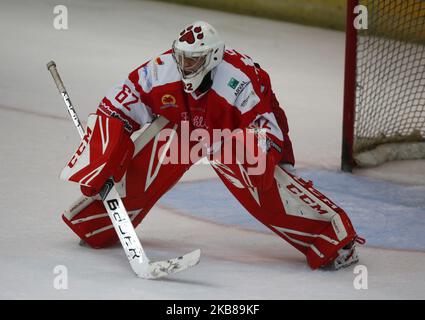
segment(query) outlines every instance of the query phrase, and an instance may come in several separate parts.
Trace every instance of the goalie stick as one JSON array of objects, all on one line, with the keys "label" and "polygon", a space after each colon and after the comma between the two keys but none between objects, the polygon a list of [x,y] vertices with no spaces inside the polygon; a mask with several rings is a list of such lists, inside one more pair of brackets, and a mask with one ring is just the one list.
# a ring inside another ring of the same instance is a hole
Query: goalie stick
[{"label": "goalie stick", "polygon": [[[198,249],[177,258],[161,261],[154,262],[149,260],[146,255],[126,210],[116,189],[113,179],[109,178],[100,192],[100,196],[110,219],[122,245],[132,268],[138,277],[149,279],[153,279],[163,277],[186,269],[199,263],[200,257],[200,250]],[[58,89],[67,107],[69,113],[82,139],[84,138],[85,133],[80,121],[58,72],[54,61],[50,61],[47,65],[47,68],[51,74]]]}]

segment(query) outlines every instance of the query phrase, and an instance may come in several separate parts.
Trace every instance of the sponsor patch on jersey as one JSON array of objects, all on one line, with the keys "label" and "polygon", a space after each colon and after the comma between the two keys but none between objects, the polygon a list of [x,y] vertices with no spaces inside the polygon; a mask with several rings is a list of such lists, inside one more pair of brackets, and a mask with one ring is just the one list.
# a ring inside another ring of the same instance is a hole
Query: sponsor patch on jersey
[{"label": "sponsor patch on jersey", "polygon": [[101,102],[99,106],[100,110],[105,114],[111,117],[117,118],[118,119],[124,122],[124,128],[129,132],[133,132],[133,127],[127,119],[123,118],[120,114],[115,111],[111,110],[110,107],[103,102]]},{"label": "sponsor patch on jersey", "polygon": [[248,81],[249,82],[245,81],[242,81],[237,87],[235,91],[235,96],[238,97],[243,90],[247,87],[247,84],[248,86],[250,82]]},{"label": "sponsor patch on jersey", "polygon": [[109,106],[107,105],[102,101],[99,106],[99,107],[103,113],[111,117],[113,117],[118,119],[124,122],[124,128],[129,132],[133,132],[133,127],[128,120],[122,117],[118,112],[111,110]]},{"label": "sponsor patch on jersey", "polygon": [[239,81],[232,77],[229,81],[228,84],[228,86],[232,88],[232,89],[236,89],[237,85],[238,87]]},{"label": "sponsor patch on jersey", "polygon": [[160,59],[162,58],[159,57],[155,58],[155,64],[158,65],[162,65],[165,63]]},{"label": "sponsor patch on jersey", "polygon": [[161,99],[162,104],[164,104],[159,108],[162,109],[163,109],[171,107],[177,107],[176,103],[176,99],[173,95],[169,94],[164,94]]},{"label": "sponsor patch on jersey", "polygon": [[[256,94],[254,90],[252,89],[245,99],[241,102],[240,106],[241,108],[245,108],[249,101],[251,100],[255,101],[254,96],[255,98]],[[254,99],[251,99],[252,98]]]}]

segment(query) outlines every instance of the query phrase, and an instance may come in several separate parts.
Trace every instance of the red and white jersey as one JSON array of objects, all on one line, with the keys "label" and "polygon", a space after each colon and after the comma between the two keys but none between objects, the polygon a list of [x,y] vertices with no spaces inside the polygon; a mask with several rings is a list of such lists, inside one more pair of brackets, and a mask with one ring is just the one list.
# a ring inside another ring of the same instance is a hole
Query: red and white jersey
[{"label": "red and white jersey", "polygon": [[202,128],[209,130],[218,129],[242,129],[253,126],[265,129],[267,135],[272,141],[271,145],[278,154],[282,155],[283,140],[290,140],[287,136],[287,129],[286,118],[280,121],[276,119],[272,101],[276,100],[272,91],[269,77],[266,72],[253,62],[251,58],[236,51],[227,49],[221,62],[212,72],[212,87],[204,94],[186,93],[183,89],[183,83],[175,61],[170,50],[157,57],[145,63],[130,73],[127,79],[117,85],[104,97],[99,106],[98,113],[119,118],[125,122],[126,128],[130,133],[138,129],[145,124],[152,121],[155,115],[161,115],[173,122],[189,121],[193,129]]}]

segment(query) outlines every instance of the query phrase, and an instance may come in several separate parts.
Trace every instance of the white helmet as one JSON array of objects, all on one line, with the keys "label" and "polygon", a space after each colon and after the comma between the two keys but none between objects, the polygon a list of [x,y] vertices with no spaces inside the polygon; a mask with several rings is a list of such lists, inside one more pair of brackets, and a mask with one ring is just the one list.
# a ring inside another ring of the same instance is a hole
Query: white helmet
[{"label": "white helmet", "polygon": [[203,21],[196,21],[183,29],[180,33],[178,39],[173,42],[173,56],[176,62],[184,84],[184,90],[189,93],[194,91],[198,88],[206,74],[219,64],[222,60],[224,52],[224,44],[215,28]]}]

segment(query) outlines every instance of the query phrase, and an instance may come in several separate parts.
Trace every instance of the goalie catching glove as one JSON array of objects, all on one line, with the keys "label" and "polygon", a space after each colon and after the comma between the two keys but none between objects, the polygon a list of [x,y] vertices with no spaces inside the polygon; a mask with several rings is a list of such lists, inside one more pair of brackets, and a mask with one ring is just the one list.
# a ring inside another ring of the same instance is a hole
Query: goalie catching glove
[{"label": "goalie catching glove", "polygon": [[80,184],[82,193],[87,196],[93,196],[99,193],[108,178],[112,177],[116,183],[122,179],[133,156],[134,150],[134,144],[124,127],[124,123],[120,119],[106,117],[101,115],[91,114],[88,119],[87,124],[87,131],[76,152],[61,173],[60,179],[76,182]]}]

